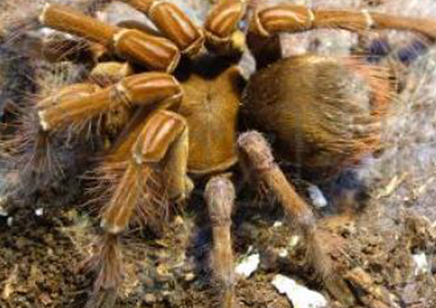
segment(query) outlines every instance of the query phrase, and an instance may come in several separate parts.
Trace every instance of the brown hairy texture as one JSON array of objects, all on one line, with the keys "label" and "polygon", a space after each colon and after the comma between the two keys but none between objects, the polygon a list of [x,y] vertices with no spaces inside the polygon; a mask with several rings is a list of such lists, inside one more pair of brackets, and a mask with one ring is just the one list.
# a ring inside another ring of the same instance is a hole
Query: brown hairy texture
[{"label": "brown hairy texture", "polygon": [[17,132],[11,137],[7,137],[1,142],[2,150],[2,159],[7,163],[6,167],[10,172],[19,174],[19,183],[11,183],[11,189],[30,195],[39,189],[43,189],[55,181],[59,181],[64,175],[59,155],[61,155],[52,144],[53,137],[38,128],[37,120],[33,111],[29,111],[27,115],[20,118],[21,123],[18,126]]},{"label": "brown hairy texture", "polygon": [[142,226],[151,225],[151,227],[162,227],[165,223],[168,211],[168,203],[165,197],[165,192],[160,184],[158,175],[151,169],[144,166],[139,170],[132,167],[128,170],[130,162],[118,162],[118,163],[107,161],[102,164],[95,170],[85,176],[89,181],[87,192],[89,198],[85,206],[99,212],[103,219],[110,220],[106,223],[114,224],[116,216],[108,214],[110,206],[115,210],[118,206],[123,208],[115,213],[122,214],[121,218],[124,222],[126,227],[132,223]]},{"label": "brown hairy texture", "polygon": [[[44,96],[53,94],[58,88],[74,81],[80,74],[78,68],[72,65],[63,65],[47,66],[46,62],[41,62],[35,68],[33,76],[26,76],[38,85],[37,94],[26,93],[16,107],[17,121],[4,123],[5,131],[1,138],[1,157],[4,161],[7,172],[16,173],[19,177],[19,183],[9,183],[8,187],[20,194],[29,196],[37,191],[47,189],[52,185],[56,185],[64,176],[64,172],[68,165],[75,163],[74,150],[65,147],[65,141],[60,137],[56,137],[49,133],[42,131],[39,125],[36,112],[36,106]],[[28,104],[22,108],[21,104]],[[7,131],[13,132],[11,135]]]},{"label": "brown hairy texture", "polygon": [[366,62],[362,57],[355,57],[344,58],[344,64],[357,73],[369,86],[371,92],[372,104],[372,109],[373,115],[381,119],[388,115],[389,105],[393,99],[395,94],[395,81],[391,80],[393,77],[391,70],[387,67],[372,65]]},{"label": "brown hairy texture", "polygon": [[[111,205],[115,208],[117,207],[116,200],[121,202],[119,206],[130,208],[132,212],[134,220],[142,225],[151,224],[154,226],[158,226],[164,223],[168,210],[168,204],[164,187],[160,185],[163,174],[158,174],[151,166],[143,165],[138,165],[132,161],[131,150],[144,126],[144,120],[147,116],[147,111],[137,112],[120,136],[119,143],[115,142],[112,146],[112,150],[106,153],[104,157],[98,157],[103,160],[100,166],[86,176],[90,181],[88,188],[88,194],[90,198],[86,205],[98,209],[103,216]],[[116,198],[116,193],[125,195],[120,199]],[[124,204],[128,199],[131,204]],[[130,221],[130,216],[125,218]]]},{"label": "brown hairy texture", "polygon": [[308,263],[313,267],[321,282],[330,293],[337,299],[351,307],[355,304],[355,298],[345,281],[341,276],[342,273],[336,269],[331,258],[332,251],[337,252],[334,257],[338,257],[337,253],[342,254],[343,243],[341,242],[342,238],[338,238],[330,233],[317,227],[314,227],[303,231],[306,242],[306,258]]},{"label": "brown hairy texture", "polygon": [[232,182],[227,178],[223,176],[218,176],[211,179],[208,183],[205,189],[205,197],[208,207],[212,226],[213,240],[213,247],[211,255],[211,263],[213,270],[214,277],[217,289],[220,294],[219,297],[222,298],[222,307],[232,307],[233,297],[233,290],[235,282],[234,265],[234,258],[232,249],[231,232],[231,216],[235,195],[235,191]]},{"label": "brown hairy texture", "polygon": [[184,93],[181,104],[177,112],[186,118],[189,129],[189,157],[188,166],[189,172],[200,175],[214,173],[226,170],[237,162],[237,154],[235,142],[237,134],[236,120],[240,106],[240,91],[238,87],[242,79],[240,71],[237,67],[233,66],[221,68],[214,67],[214,62],[219,66],[219,59],[212,59],[208,62],[201,69],[209,68],[206,72],[194,73],[187,80],[182,83]]},{"label": "brown hairy texture", "polygon": [[429,19],[410,18],[378,13],[367,13],[363,11],[327,10],[310,10],[306,7],[292,4],[282,3],[283,4],[271,5],[259,9],[256,13],[250,24],[250,31],[260,35],[267,36],[283,32],[300,32],[315,29],[342,29],[357,32],[365,31],[373,29],[388,29],[410,31],[423,35],[432,41],[436,40],[436,22]]},{"label": "brown hairy texture", "polygon": [[294,187],[289,183],[277,164],[275,162],[268,144],[264,138],[258,133],[253,131],[242,134],[238,140],[244,159],[248,160],[251,167],[254,170],[261,180],[265,182],[268,187],[284,208],[286,214],[291,221],[303,229],[310,228],[314,225],[314,217],[310,207],[307,204],[300,196],[296,194]]},{"label": "brown hairy texture", "polygon": [[295,192],[295,188],[290,184],[283,173],[275,162],[268,144],[264,138],[257,132],[248,132],[241,135],[238,141],[244,158],[248,161],[260,179],[264,181],[283,207],[289,221],[301,230],[307,249],[307,258],[312,267],[326,285],[330,292],[345,302],[351,303],[354,302],[354,297],[342,279],[335,273],[331,258],[326,248],[328,248],[336,243],[332,242],[328,245],[324,245],[325,239],[321,238],[322,233],[317,228],[315,224],[315,218],[309,205]]},{"label": "brown hairy texture", "polygon": [[[154,0],[124,0],[124,2],[128,4],[147,15],[150,19],[164,35],[166,37],[170,39],[180,48],[181,52],[190,56],[197,54],[202,47],[204,39],[203,33],[200,27],[196,26],[184,12],[176,5],[170,2],[161,2]],[[172,18],[168,18],[168,16],[172,16]]]},{"label": "brown hairy texture", "polygon": [[154,208],[154,204],[152,204],[153,197],[157,195],[151,188],[150,179],[152,174],[152,170],[145,166],[138,166],[131,162],[127,162],[123,167],[111,170],[106,167],[106,177],[110,180],[111,184],[108,188],[110,198],[107,204],[103,209],[102,214],[102,227],[107,231],[113,233],[119,233],[126,229],[135,210],[139,209],[142,218],[147,222],[151,220],[154,222],[159,221],[158,214],[158,209]]},{"label": "brown hairy texture", "polygon": [[307,172],[323,172],[325,176],[332,176],[344,167],[355,165],[364,157],[379,149],[382,119],[388,106],[391,84],[387,71],[361,63],[355,59],[342,58],[338,59],[320,56],[303,55],[284,59],[260,71],[251,78],[244,97],[244,109],[259,126],[276,135],[281,154],[295,166],[302,167]]},{"label": "brown hairy texture", "polygon": [[[116,138],[116,137],[122,130],[132,117],[135,110],[132,107],[125,104],[120,104],[117,106],[113,106],[108,110],[103,112],[93,121],[99,135],[108,137],[108,141]],[[126,77],[133,74],[133,68],[128,63],[110,62],[102,62],[95,66],[90,73],[89,78],[90,82],[98,84],[102,88],[108,87],[117,83]],[[110,143],[105,145],[110,146]]]},{"label": "brown hairy texture", "polygon": [[[245,84],[233,59],[212,56],[205,59],[190,59],[177,68],[180,55],[177,46],[188,56],[203,49],[203,33],[176,7],[167,1],[141,0],[124,0],[137,8],[143,8],[169,41],[131,22],[128,30],[105,24],[81,12],[91,13],[112,2],[108,0],[92,1],[72,1],[77,11],[56,4],[49,6],[40,19],[48,26],[93,40],[106,46],[100,49],[94,44],[55,35],[30,45],[54,61],[69,59],[68,51],[83,65],[114,56],[114,49],[118,55],[149,68],[171,72],[176,68],[181,84],[170,74],[151,72],[129,76],[134,71],[127,68],[119,76],[117,69],[97,67],[84,84],[77,84],[44,96],[37,106],[39,119],[35,120],[35,110],[25,117],[14,143],[7,159],[18,157],[17,166],[29,165],[22,172],[44,176],[62,175],[62,169],[58,170],[57,153],[52,151],[53,139],[72,141],[70,132],[79,133],[79,139],[85,142],[84,133],[97,134],[95,140],[104,145],[104,151],[94,154],[100,166],[89,176],[91,203],[103,204],[100,208],[103,235],[89,264],[97,273],[94,293],[107,292],[110,303],[96,306],[103,307],[113,306],[123,276],[121,247],[119,234],[127,230],[133,221],[152,227],[166,222],[171,198],[187,200],[193,186],[187,174],[194,174],[206,181],[210,175],[225,172],[242,160],[261,181],[261,187],[281,203],[290,222],[299,228],[306,242],[307,260],[335,298],[352,303],[353,296],[334,266],[330,248],[339,250],[341,243],[325,234],[317,226],[311,209],[290,184],[274,159],[268,144],[260,134],[250,132],[240,137],[238,150],[236,140],[240,128],[238,119],[242,88]],[[287,161],[314,172],[323,179],[353,165],[380,148],[380,127],[388,109],[392,90],[387,71],[363,63],[356,58],[333,58],[318,56],[302,56],[282,60],[254,74],[246,91],[244,101],[245,112],[258,123],[259,127],[275,134],[277,149]],[[238,29],[241,19],[247,18],[246,8],[256,10],[251,25],[253,44],[271,53],[254,53],[259,65],[262,59],[276,60],[279,55],[278,36],[261,47],[263,38],[282,31],[298,32],[319,28],[345,29],[360,32],[371,28],[392,28],[418,31],[434,39],[434,22],[389,18],[385,15],[356,12],[311,10],[302,6],[280,5],[266,8],[267,1],[224,0],[210,15],[206,23],[208,34],[208,47],[217,47],[217,52],[229,57],[230,49],[245,46],[245,35]],[[231,215],[235,192],[229,179],[222,176],[213,178],[206,185],[205,198],[209,208],[214,245],[211,258],[222,306],[229,308],[233,305],[233,290],[235,282],[231,238]],[[0,30],[9,38],[28,26],[34,27],[39,9],[28,13],[24,23],[6,21]],[[89,48],[89,60],[77,55]]]},{"label": "brown hairy texture", "polygon": [[97,278],[94,285],[95,290],[114,290],[115,292],[118,290],[123,277],[122,270],[123,260],[118,235],[106,234],[99,239],[96,252],[92,258],[86,262],[87,267],[98,273],[97,274]]},{"label": "brown hairy texture", "polygon": [[[16,43],[18,39],[28,31],[38,29],[40,26],[38,20],[39,15],[47,1],[39,0],[34,0],[30,1],[24,0],[2,0],[0,3],[0,40],[4,39],[6,43],[12,44]],[[57,1],[66,4],[87,14],[93,15],[97,12],[105,9],[107,5],[114,1],[111,0],[67,0],[63,1]]]}]

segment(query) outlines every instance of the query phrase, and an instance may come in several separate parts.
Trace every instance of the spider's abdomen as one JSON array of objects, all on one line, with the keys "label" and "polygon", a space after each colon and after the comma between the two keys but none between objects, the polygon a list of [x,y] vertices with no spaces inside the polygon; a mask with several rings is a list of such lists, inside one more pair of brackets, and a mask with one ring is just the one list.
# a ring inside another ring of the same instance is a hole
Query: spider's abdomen
[{"label": "spider's abdomen", "polygon": [[189,152],[188,169],[190,173],[201,174],[222,171],[230,167],[237,161],[236,146],[236,137],[237,115],[240,103],[240,94],[238,88],[238,82],[241,77],[239,71],[236,67],[231,67],[221,73],[216,77],[204,77],[199,75],[193,74],[182,85],[184,92],[184,97],[178,112],[185,117],[188,123],[189,131]]},{"label": "spider's abdomen", "polygon": [[382,69],[373,67],[351,58],[343,59],[311,55],[304,55],[284,59],[254,74],[250,80],[244,95],[244,109],[260,128],[274,134],[279,148],[285,159],[309,171],[335,172],[342,168],[357,163],[362,157],[379,149],[381,130],[381,118],[385,115],[391,87],[387,72]]}]

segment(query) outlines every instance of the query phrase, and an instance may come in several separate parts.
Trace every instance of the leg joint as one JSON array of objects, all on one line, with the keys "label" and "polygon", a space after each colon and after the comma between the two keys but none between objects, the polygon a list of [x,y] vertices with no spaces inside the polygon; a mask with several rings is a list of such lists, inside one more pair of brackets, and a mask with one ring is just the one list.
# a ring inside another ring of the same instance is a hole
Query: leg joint
[{"label": "leg joint", "polygon": [[233,207],[233,203],[235,198],[235,190],[233,184],[227,177],[223,176],[218,176],[212,178],[208,183],[205,190],[205,198],[208,205],[209,213],[211,221],[213,227],[225,226],[229,226],[231,223],[231,215]]}]

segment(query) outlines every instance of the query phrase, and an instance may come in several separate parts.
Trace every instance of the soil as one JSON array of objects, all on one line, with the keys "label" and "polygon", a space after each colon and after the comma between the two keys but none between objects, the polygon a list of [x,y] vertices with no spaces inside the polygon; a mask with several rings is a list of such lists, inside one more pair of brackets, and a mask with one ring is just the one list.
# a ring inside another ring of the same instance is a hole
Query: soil
[{"label": "soil", "polygon": [[[337,265],[352,286],[361,307],[436,307],[435,274],[428,266],[428,272],[416,273],[412,256],[424,252],[430,262],[435,262],[435,229],[425,217],[400,210],[398,215],[386,218],[383,202],[377,201],[367,207],[358,217],[343,216],[329,216],[320,220],[318,225],[340,238],[341,249],[334,249],[333,255],[338,258]],[[88,216],[86,211],[79,211],[73,206],[47,209],[42,217],[28,215],[13,222],[12,227],[3,219],[0,231],[0,307],[84,307],[92,292],[93,275],[84,271],[83,263],[90,255],[96,234],[97,218]],[[214,301],[207,260],[211,241],[208,223],[198,223],[198,217],[204,217],[201,201],[196,201],[199,205],[189,209],[181,216],[176,216],[169,224],[162,236],[154,236],[149,232],[133,231],[124,238],[125,267],[126,273],[123,288],[119,293],[118,307],[210,307]],[[276,291],[270,282],[277,273],[291,277],[331,299],[328,293],[307,268],[304,256],[304,244],[290,247],[289,243],[297,234],[281,222],[283,217],[273,202],[251,206],[243,202],[235,215],[234,236],[234,246],[237,256],[243,256],[248,251],[260,253],[260,266],[250,278],[240,278],[236,288],[240,307],[293,307],[287,298]],[[331,307],[344,307],[339,303],[331,300]],[[283,257],[283,249],[287,250],[287,256]]]}]

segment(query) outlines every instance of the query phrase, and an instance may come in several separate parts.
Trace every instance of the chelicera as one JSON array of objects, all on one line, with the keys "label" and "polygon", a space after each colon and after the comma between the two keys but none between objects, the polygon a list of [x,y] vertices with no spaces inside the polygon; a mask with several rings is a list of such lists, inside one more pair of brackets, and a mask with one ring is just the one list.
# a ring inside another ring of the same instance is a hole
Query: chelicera
[{"label": "chelicera", "polygon": [[[386,115],[392,89],[387,71],[354,58],[341,59],[314,55],[304,55],[282,59],[278,34],[285,32],[293,33],[322,28],[334,28],[358,31],[377,29],[393,29],[415,31],[434,41],[434,22],[358,11],[313,10],[306,7],[288,4],[260,5],[251,8],[249,0],[224,0],[217,3],[208,15],[203,28],[196,25],[172,2],[154,0],[123,0],[147,15],[159,31],[134,22],[126,22],[115,27],[61,5],[47,4],[39,16],[39,22],[44,26],[89,40],[100,58],[124,60],[137,66],[133,68],[124,63],[98,63],[91,74],[116,80],[104,86],[89,82],[71,85],[38,103],[37,112],[41,132],[45,134],[82,127],[84,123],[108,113],[107,124],[119,121],[116,136],[103,155],[103,171],[121,174],[102,213],[101,227],[106,232],[97,258],[99,272],[96,284],[97,291],[117,289],[121,272],[117,241],[139,208],[143,210],[148,221],[156,218],[152,215],[155,199],[164,199],[169,202],[187,201],[198,179],[207,182],[204,194],[210,217],[213,235],[212,266],[221,291],[221,305],[228,308],[236,306],[234,291],[235,279],[231,238],[231,215],[236,197],[231,172],[243,164],[265,184],[283,206],[286,214],[303,232],[312,266],[319,275],[332,295],[349,304],[353,304],[354,298],[344,279],[336,273],[329,256],[321,244],[314,216],[310,207],[295,191],[276,162],[267,141],[257,131],[239,132],[239,119],[243,117],[258,130],[275,135],[274,151],[284,160],[320,176],[329,176],[357,163],[365,156],[377,150],[380,145],[381,122]],[[256,60],[257,70],[245,81],[237,65],[247,47]],[[123,116],[109,117],[114,108]],[[239,27],[243,20],[248,22],[243,32]]]}]

